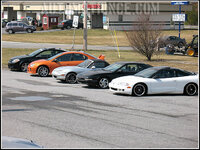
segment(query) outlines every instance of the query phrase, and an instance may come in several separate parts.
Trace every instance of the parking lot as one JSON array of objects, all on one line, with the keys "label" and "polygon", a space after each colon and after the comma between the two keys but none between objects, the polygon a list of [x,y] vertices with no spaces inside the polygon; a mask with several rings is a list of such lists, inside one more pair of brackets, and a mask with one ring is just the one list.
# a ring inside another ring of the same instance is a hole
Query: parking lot
[{"label": "parking lot", "polygon": [[2,69],[2,136],[6,136],[17,137],[34,141],[37,144],[46,148],[198,148],[198,109],[199,103],[198,96],[170,95],[152,95],[141,97],[135,97],[123,95],[113,95],[109,90],[90,88],[84,85],[78,84],[73,85],[59,82],[51,77],[42,78],[37,76],[31,76],[27,73],[12,71],[6,69]]}]

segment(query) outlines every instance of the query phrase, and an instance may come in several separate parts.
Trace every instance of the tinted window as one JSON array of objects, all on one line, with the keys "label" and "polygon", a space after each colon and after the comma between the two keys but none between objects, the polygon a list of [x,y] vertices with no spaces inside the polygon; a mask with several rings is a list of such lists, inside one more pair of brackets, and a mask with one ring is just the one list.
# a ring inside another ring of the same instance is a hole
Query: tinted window
[{"label": "tinted window", "polygon": [[85,68],[89,66],[90,69],[90,65],[93,66],[92,63],[93,65],[93,61],[89,59],[87,60],[86,60],[78,65],[77,66]]},{"label": "tinted window", "polygon": [[138,65],[136,64],[128,64],[119,69],[119,71],[124,72],[137,72],[138,69],[139,71]]},{"label": "tinted window", "polygon": [[154,75],[158,70],[153,67],[152,67],[145,69],[135,74],[135,76],[144,77],[145,78],[149,78],[153,76],[151,75]]},{"label": "tinted window", "polygon": [[105,62],[95,62],[89,67],[95,66],[95,68],[104,68],[106,66]]},{"label": "tinted window", "polygon": [[23,23],[19,23],[19,26],[22,27],[23,25]]},{"label": "tinted window", "polygon": [[48,58],[52,56],[52,52],[51,54],[52,51],[51,50],[47,50],[45,51],[44,51],[37,55],[36,57],[39,57]]},{"label": "tinted window", "polygon": [[112,71],[112,72],[117,70],[118,69],[124,65],[122,64],[114,63],[116,64],[112,64],[108,66],[105,68],[104,69],[104,70],[111,71]]},{"label": "tinted window", "polygon": [[8,23],[7,26],[12,26],[12,24],[10,23]]},{"label": "tinted window", "polygon": [[192,75],[192,73],[180,70],[176,70],[177,74],[177,77],[188,76],[188,75]]},{"label": "tinted window", "polygon": [[75,54],[77,53],[73,54],[73,58],[71,59],[74,61],[84,60],[88,59],[85,55],[79,54]]},{"label": "tinted window", "polygon": [[171,35],[170,40],[175,40],[177,38],[173,36],[172,37]]},{"label": "tinted window", "polygon": [[67,54],[63,55],[57,58],[58,61],[71,61],[72,54]]},{"label": "tinted window", "polygon": [[42,49],[39,49],[29,54],[29,56],[34,56],[42,51]]},{"label": "tinted window", "polygon": [[176,71],[172,69],[173,70],[167,69],[166,70],[162,70],[158,72],[155,76],[157,78],[167,78],[176,77]]},{"label": "tinted window", "polygon": [[17,23],[13,23],[13,26],[17,26]]}]

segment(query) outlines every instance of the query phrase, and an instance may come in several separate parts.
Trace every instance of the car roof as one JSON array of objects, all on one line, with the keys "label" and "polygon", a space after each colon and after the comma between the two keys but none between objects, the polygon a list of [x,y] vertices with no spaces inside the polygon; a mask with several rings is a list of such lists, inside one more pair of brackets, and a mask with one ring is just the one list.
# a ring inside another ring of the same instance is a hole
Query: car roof
[{"label": "car roof", "polygon": [[121,61],[119,62],[115,62],[118,64],[131,64],[129,63],[142,64],[148,65],[150,64],[141,63],[143,62],[130,61]]},{"label": "car roof", "polygon": [[65,51],[68,52],[67,50],[59,48],[49,47],[47,48],[42,48],[42,50],[47,50],[52,49],[59,50],[63,50],[65,53]]},{"label": "car roof", "polygon": [[92,60],[94,62],[107,62],[105,60],[99,59],[89,59]]},{"label": "car roof", "polygon": [[69,53],[82,53],[90,56],[97,59],[97,57],[88,53],[87,53],[83,51],[65,51],[67,52],[63,52],[62,54]]},{"label": "car roof", "polygon": [[192,72],[181,69],[173,67],[165,66],[154,66],[156,67],[151,67],[151,69],[159,70],[166,69],[174,69],[186,72],[188,72],[192,73]]},{"label": "car roof", "polygon": [[166,66],[156,66],[151,68],[154,69],[158,70],[165,69],[176,69],[180,70],[185,71],[185,70],[177,68]]}]

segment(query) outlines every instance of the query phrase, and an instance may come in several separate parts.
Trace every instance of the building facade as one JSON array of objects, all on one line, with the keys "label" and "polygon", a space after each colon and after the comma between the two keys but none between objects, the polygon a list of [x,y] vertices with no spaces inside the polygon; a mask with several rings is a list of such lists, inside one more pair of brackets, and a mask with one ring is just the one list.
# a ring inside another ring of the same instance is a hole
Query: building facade
[{"label": "building facade", "polygon": [[[171,5],[171,1],[158,1],[154,2],[148,1],[141,2],[135,1],[129,2],[131,1],[117,2],[105,2],[107,1],[99,2],[89,1],[87,5],[88,11],[88,28],[98,28],[122,30],[128,30],[132,29],[133,25],[138,23],[138,16],[144,13],[150,15],[150,20],[153,25],[162,25],[164,29],[178,29],[178,22],[172,22],[172,14],[176,14],[179,13],[179,5]],[[15,20],[20,20],[26,17],[30,17],[35,18],[38,20],[42,20],[42,16],[45,14],[54,14],[58,16],[58,22],[68,19],[72,19],[74,15],[78,15],[80,22],[82,21],[84,8],[83,1],[44,1],[46,0],[40,1],[28,1],[24,0],[20,1],[15,1],[3,0],[1,7],[2,19],[8,19],[8,21]],[[181,9],[181,13],[192,10],[192,2],[188,5],[183,5]],[[183,29],[183,21],[181,27]]]}]

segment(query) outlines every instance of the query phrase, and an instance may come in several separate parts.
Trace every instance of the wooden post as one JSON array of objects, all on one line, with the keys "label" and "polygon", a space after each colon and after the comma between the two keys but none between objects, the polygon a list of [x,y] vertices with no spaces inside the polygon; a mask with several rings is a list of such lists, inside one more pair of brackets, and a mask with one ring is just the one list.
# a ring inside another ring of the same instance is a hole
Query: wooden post
[{"label": "wooden post", "polygon": [[84,29],[83,42],[84,46],[83,44],[83,48],[86,52],[87,50],[87,1],[84,1]]}]

